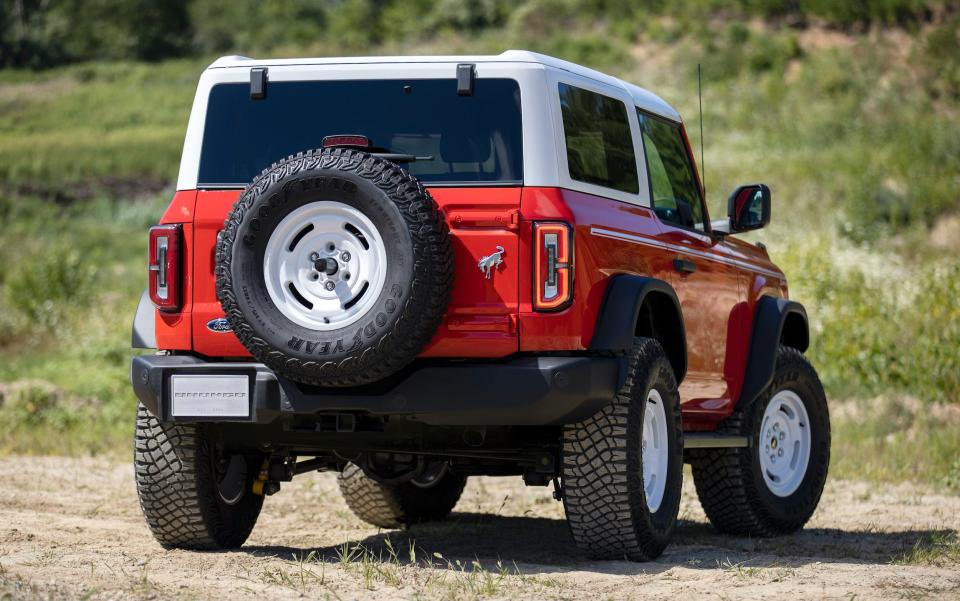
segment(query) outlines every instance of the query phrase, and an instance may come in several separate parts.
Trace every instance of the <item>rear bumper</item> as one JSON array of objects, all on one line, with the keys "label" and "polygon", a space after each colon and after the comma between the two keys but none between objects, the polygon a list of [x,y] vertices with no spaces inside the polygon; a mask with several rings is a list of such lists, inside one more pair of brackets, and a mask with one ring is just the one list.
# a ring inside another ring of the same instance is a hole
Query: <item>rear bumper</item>
[{"label": "rear bumper", "polygon": [[[545,425],[575,423],[592,415],[613,398],[620,378],[620,360],[612,357],[522,357],[503,362],[451,362],[414,367],[391,383],[359,389],[327,389],[303,386],[280,377],[262,364],[242,362],[210,362],[194,356],[135,356],[131,369],[131,381],[138,399],[163,422],[233,422],[267,424],[287,416],[305,417],[349,413],[379,416],[399,416],[430,425],[464,426]],[[203,417],[173,416],[171,402],[171,379],[173,375],[245,376],[249,385],[249,413],[243,417]]]}]

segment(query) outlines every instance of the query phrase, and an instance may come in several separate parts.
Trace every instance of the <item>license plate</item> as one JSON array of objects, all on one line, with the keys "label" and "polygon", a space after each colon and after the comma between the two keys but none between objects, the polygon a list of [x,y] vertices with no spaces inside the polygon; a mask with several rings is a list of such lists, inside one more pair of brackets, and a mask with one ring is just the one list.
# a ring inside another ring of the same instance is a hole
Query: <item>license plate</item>
[{"label": "license plate", "polygon": [[244,375],[220,375],[216,376],[198,375],[172,375],[171,380],[171,412],[173,416],[196,417],[249,417],[249,377]]}]

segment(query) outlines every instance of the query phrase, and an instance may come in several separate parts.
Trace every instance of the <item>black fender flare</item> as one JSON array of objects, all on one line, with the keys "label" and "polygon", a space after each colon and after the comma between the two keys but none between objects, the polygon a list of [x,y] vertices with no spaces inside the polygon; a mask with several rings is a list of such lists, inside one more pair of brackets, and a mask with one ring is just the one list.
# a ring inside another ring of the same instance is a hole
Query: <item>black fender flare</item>
[{"label": "black fender flare", "polygon": [[655,295],[667,303],[674,311],[678,326],[678,339],[671,349],[666,349],[679,384],[683,380],[687,369],[687,350],[682,310],[676,293],[670,284],[657,278],[628,274],[620,274],[612,277],[606,289],[605,296],[598,316],[589,350],[595,352],[612,352],[619,355],[624,355],[631,349],[638,324],[641,308],[650,295]]},{"label": "black fender flare", "polygon": [[155,308],[149,296],[149,292],[146,288],[141,295],[132,326],[131,344],[132,348],[147,349],[157,349],[155,326]]},{"label": "black fender flare", "polygon": [[754,401],[770,384],[773,379],[776,366],[777,350],[781,343],[796,348],[803,353],[809,347],[809,326],[805,308],[799,302],[768,296],[764,296],[758,299],[754,315],[743,385],[736,407],[745,407]]}]

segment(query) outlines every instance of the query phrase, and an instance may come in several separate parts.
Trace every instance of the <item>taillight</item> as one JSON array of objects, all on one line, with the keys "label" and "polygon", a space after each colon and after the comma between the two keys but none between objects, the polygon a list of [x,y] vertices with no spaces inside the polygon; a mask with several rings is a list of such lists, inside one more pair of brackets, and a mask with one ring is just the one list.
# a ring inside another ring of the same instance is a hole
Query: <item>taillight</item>
[{"label": "taillight", "polygon": [[159,225],[151,228],[149,234],[149,292],[151,300],[159,310],[167,312],[175,312],[181,309],[181,276],[182,233],[180,225]]},{"label": "taillight", "polygon": [[534,308],[539,311],[556,311],[565,308],[573,299],[573,234],[570,226],[566,223],[552,222],[536,222],[534,226],[534,244],[535,254],[534,277]]}]

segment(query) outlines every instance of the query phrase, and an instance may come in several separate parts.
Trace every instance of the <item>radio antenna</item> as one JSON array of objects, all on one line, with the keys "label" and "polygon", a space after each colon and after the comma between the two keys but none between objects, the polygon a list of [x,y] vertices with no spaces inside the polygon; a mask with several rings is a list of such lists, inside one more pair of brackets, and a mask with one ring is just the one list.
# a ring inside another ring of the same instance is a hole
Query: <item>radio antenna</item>
[{"label": "radio antenna", "polygon": [[703,121],[702,94],[701,64],[698,63],[697,73],[698,77],[698,95],[700,119],[700,142],[701,158],[700,171],[704,197],[706,197],[705,172],[704,150]]}]

